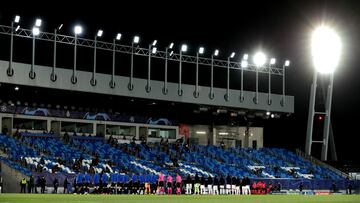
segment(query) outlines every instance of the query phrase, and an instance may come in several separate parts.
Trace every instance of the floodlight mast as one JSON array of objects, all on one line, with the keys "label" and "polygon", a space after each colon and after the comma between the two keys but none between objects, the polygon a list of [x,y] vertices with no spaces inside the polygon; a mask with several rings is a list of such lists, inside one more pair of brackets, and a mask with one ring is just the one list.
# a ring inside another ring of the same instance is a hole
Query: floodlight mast
[{"label": "floodlight mast", "polygon": [[57,64],[57,40],[58,36],[57,38],[58,31],[60,31],[63,26],[63,24],[61,24],[56,28],[54,28],[54,37],[53,54],[53,64],[52,71],[50,75],[50,79],[53,83],[54,82],[57,80],[57,75],[56,75],[55,71]]},{"label": "floodlight mast", "polygon": [[214,86],[213,88],[214,84],[213,86],[214,81],[213,80],[214,64],[214,56],[218,56],[219,52],[219,51],[217,48],[211,56],[211,79],[210,90],[209,97],[210,99],[214,99]]},{"label": "floodlight mast", "polygon": [[196,74],[195,89],[193,94],[195,98],[198,98],[199,96],[199,86],[198,82],[199,72],[199,54],[203,54],[204,52],[204,47],[200,47],[197,53],[196,54]]},{"label": "floodlight mast", "polygon": [[255,96],[253,100],[255,104],[258,104],[258,72],[259,72],[258,70],[263,67],[263,66],[266,62],[266,55],[262,52],[260,51],[258,52],[254,55],[253,60],[256,66],[256,89]]},{"label": "floodlight mast", "polygon": [[34,73],[35,59],[35,53],[36,49],[35,44],[36,35],[37,37],[40,33],[40,30],[39,25],[40,27],[42,23],[41,19],[37,19],[36,18],[35,25],[32,30],[32,61],[29,74],[30,79],[35,79],[36,75],[35,71]]},{"label": "floodlight mast", "polygon": [[275,64],[276,63],[276,59],[275,58],[271,58],[270,60],[268,72],[268,105],[271,105],[272,101],[271,96],[271,66]]},{"label": "floodlight mast", "polygon": [[230,95],[229,96],[230,92],[230,58],[234,58],[235,54],[235,52],[232,52],[230,56],[228,57],[227,62],[227,87],[226,92],[224,96],[225,101],[229,101]]},{"label": "floodlight mast", "polygon": [[244,100],[244,89],[243,91],[244,87],[243,89],[244,83],[243,84],[244,76],[244,68],[247,68],[248,66],[248,54],[244,54],[243,57],[242,61],[241,62],[241,85],[240,98],[240,102],[243,102]]},{"label": "floodlight mast", "polygon": [[14,30],[14,24],[17,23],[17,25],[20,21],[20,16],[18,15],[17,14],[11,22],[11,27],[10,44],[10,54],[9,65],[7,71],[7,75],[9,76],[13,76],[14,72],[13,67],[12,69],[13,55],[13,46]]},{"label": "floodlight mast", "polygon": [[94,53],[93,64],[93,68],[92,79],[91,77],[90,83],[92,86],[96,86],[97,82],[96,78],[96,74],[97,58],[97,39],[98,37],[102,37],[103,34],[103,30],[100,29],[94,37]]},{"label": "floodlight mast", "polygon": [[[322,143],[321,159],[325,161],[327,160],[328,148],[329,136],[330,124],[331,108],[332,100],[333,82],[334,72],[338,65],[340,59],[342,46],[340,38],[335,31],[328,27],[323,25],[322,25],[316,29],[315,29],[312,35],[311,46],[311,52],[313,60],[314,70],[313,84],[312,84],[309,104],[308,127],[307,131],[306,144],[306,154],[311,155],[311,149],[313,143]],[[313,121],[315,114],[315,105],[317,82],[318,73],[319,73],[325,76],[329,76],[330,80],[328,86],[325,105],[325,112],[317,112],[325,115],[323,135],[323,141],[313,141],[312,137],[313,129]]]},{"label": "floodlight mast", "polygon": [[73,73],[71,79],[71,83],[74,84],[78,83],[77,82],[76,70],[77,66],[77,36],[82,33],[82,27],[80,25],[76,25],[74,28],[74,56]]},{"label": "floodlight mast", "polygon": [[109,84],[110,88],[115,88],[115,67],[116,59],[115,61],[116,53],[116,40],[120,41],[119,40],[121,39],[122,35],[121,33],[118,33],[114,39],[113,40],[112,60],[112,72],[111,79]]},{"label": "floodlight mast", "polygon": [[178,91],[178,95],[181,96],[183,95],[182,84],[182,53],[187,51],[187,45],[185,44],[184,43],[181,47],[179,57],[180,58],[179,63],[179,76]]},{"label": "floodlight mast", "polygon": [[162,91],[164,95],[167,95],[168,91],[168,60],[170,54],[170,57],[171,56],[173,52],[174,51],[171,51],[169,55],[169,51],[170,50],[173,48],[174,44],[172,41],[165,49],[165,63],[164,78],[164,82],[163,86]]},{"label": "floodlight mast", "polygon": [[128,86],[128,88],[131,92],[134,89],[133,78],[134,58],[135,50],[136,52],[134,45],[139,43],[140,39],[140,37],[136,35],[137,36],[134,36],[131,46],[131,59],[130,74]]},{"label": "floodlight mast", "polygon": [[155,47],[157,43],[157,40],[155,40],[151,43],[153,44],[149,44],[148,55],[148,68],[147,83],[145,87],[146,92],[149,93],[150,93],[151,89],[151,56],[152,54],[156,54],[157,50],[157,48]]}]

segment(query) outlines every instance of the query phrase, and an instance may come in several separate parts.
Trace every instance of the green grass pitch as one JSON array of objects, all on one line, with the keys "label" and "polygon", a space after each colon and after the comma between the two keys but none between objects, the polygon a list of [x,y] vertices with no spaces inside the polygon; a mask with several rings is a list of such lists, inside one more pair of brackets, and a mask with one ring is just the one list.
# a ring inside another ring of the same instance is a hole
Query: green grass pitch
[{"label": "green grass pitch", "polygon": [[272,195],[254,196],[256,195],[248,196],[184,196],[186,195],[178,196],[174,195],[170,196],[165,195],[161,196],[155,195],[72,195],[74,194],[64,195],[59,194],[57,195],[46,194],[48,195],[34,194],[0,194],[0,203],[188,203],[192,202],[199,203],[231,203],[235,202],[240,203],[312,203],[360,203],[360,195],[323,195],[313,196],[291,195]]}]

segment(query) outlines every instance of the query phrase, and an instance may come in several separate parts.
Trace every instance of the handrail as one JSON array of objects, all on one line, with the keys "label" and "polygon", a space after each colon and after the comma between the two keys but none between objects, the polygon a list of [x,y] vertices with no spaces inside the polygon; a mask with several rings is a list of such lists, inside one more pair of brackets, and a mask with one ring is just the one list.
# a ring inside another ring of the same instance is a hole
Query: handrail
[{"label": "handrail", "polygon": [[312,163],[317,165],[322,166],[331,170],[336,173],[345,178],[351,178],[348,174],[343,172],[336,168],[312,156],[306,154],[302,151],[300,149],[296,149],[296,154],[299,156],[304,158]]}]

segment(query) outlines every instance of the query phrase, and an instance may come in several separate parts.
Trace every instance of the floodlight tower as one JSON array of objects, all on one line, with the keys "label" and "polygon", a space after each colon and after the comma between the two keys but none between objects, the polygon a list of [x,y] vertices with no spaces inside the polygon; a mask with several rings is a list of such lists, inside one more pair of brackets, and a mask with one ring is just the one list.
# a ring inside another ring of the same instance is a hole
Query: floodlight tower
[{"label": "floodlight tower", "polygon": [[286,60],[283,65],[283,70],[282,85],[282,98],[280,102],[281,106],[284,106],[285,104],[285,97],[286,99],[285,92],[285,81],[286,73],[285,75],[286,71],[285,73],[286,68],[290,66],[290,60]]},{"label": "floodlight tower", "polygon": [[244,85],[243,81],[244,79],[243,75],[244,77],[244,69],[248,67],[248,54],[244,54],[241,62],[241,87],[240,98],[240,102],[243,102],[244,100],[243,85]]},{"label": "floodlight tower", "polygon": [[90,81],[90,83],[92,86],[96,86],[97,82],[95,75],[96,73],[97,57],[97,39],[98,37],[102,37],[103,33],[103,30],[99,29],[97,33],[94,38],[94,51],[93,66],[93,70],[92,77]]},{"label": "floodlight tower", "polygon": [[119,41],[121,39],[122,35],[121,33],[117,33],[116,37],[113,40],[113,49],[112,53],[113,51],[112,58],[112,73],[111,80],[109,84],[109,85],[111,88],[115,88],[115,80],[114,82],[115,76],[115,65],[116,49],[116,41]]},{"label": "floodlight tower", "polygon": [[57,76],[55,72],[56,67],[57,63],[57,40],[58,36],[57,38],[58,31],[60,31],[63,26],[63,24],[61,24],[56,28],[54,30],[54,38],[53,55],[53,64],[52,71],[50,76],[50,80],[54,82],[57,80]]},{"label": "floodlight tower", "polygon": [[181,96],[183,95],[182,84],[182,53],[187,51],[188,47],[186,44],[183,44],[181,47],[179,57],[180,58],[179,63],[179,76],[178,91],[178,95]]},{"label": "floodlight tower", "polygon": [[275,58],[271,58],[270,61],[268,71],[268,105],[271,105],[272,102],[271,97],[271,67],[276,63],[276,59]]},{"label": "floodlight tower", "polygon": [[148,70],[147,83],[145,87],[146,92],[149,93],[151,90],[151,57],[152,55],[157,53],[157,49],[156,44],[157,44],[157,40],[154,40],[150,45],[149,43],[148,56]]},{"label": "floodlight tower", "polygon": [[256,91],[255,96],[253,100],[255,104],[258,104],[258,70],[263,67],[266,62],[266,55],[262,52],[260,51],[258,52],[254,55],[253,60],[256,66]]},{"label": "floodlight tower", "polygon": [[[325,161],[327,160],[328,145],[329,139],[330,122],[331,108],[332,99],[333,83],[333,74],[339,62],[342,47],[341,40],[334,30],[326,26],[323,25],[314,30],[311,41],[311,50],[314,68],[314,72],[313,83],[311,87],[311,91],[310,98],[309,107],[308,124],[306,142],[306,154],[311,156],[311,148],[313,143],[321,143],[322,145],[321,159]],[[318,73],[330,77],[330,81],[328,85],[325,106],[325,112],[315,112],[315,105],[317,82]],[[315,114],[321,114],[325,115],[324,127],[323,136],[323,140],[319,141],[313,141],[312,137],[313,129],[313,122]]]},{"label": "floodlight tower", "polygon": [[209,97],[210,99],[214,99],[213,80],[214,64],[214,57],[218,56],[219,52],[219,51],[217,48],[211,56],[211,83]]},{"label": "floodlight tower", "polygon": [[138,44],[140,41],[140,37],[136,35],[137,36],[134,36],[131,46],[131,57],[130,76],[128,86],[128,88],[131,92],[134,88],[133,81],[133,64],[134,60],[135,48],[134,46]]},{"label": "floodlight tower", "polygon": [[[168,58],[172,56],[173,55],[173,51],[170,49],[172,49],[174,45],[173,41],[172,44],[171,42],[167,48],[166,46],[165,53],[165,63],[164,80],[164,85],[162,91],[165,96],[168,92],[168,87],[167,83],[168,79],[167,80],[168,74]],[[169,50],[171,50],[170,52],[169,54]]]},{"label": "floodlight tower", "polygon": [[18,15],[17,14],[11,22],[11,28],[10,49],[10,53],[9,66],[7,70],[7,74],[8,76],[12,76],[14,73],[13,68],[12,70],[13,53],[13,44],[14,30],[16,31],[18,30],[20,26],[18,25],[16,29],[14,29],[14,24],[16,23],[17,25],[20,21],[20,16]]},{"label": "floodlight tower", "polygon": [[71,79],[72,84],[76,84],[77,82],[76,72],[77,64],[77,36],[82,33],[82,27],[80,25],[76,25],[74,28],[74,56],[73,73]]},{"label": "floodlight tower", "polygon": [[229,101],[230,93],[229,94],[230,90],[230,59],[233,58],[234,58],[235,54],[235,52],[232,52],[230,56],[227,59],[227,85],[226,94],[224,96],[225,101]]},{"label": "floodlight tower", "polygon": [[200,55],[204,54],[204,47],[200,47],[196,55],[196,80],[195,89],[193,94],[195,98],[198,98],[199,96],[198,78],[199,76],[199,54],[202,54]]},{"label": "floodlight tower", "polygon": [[29,76],[31,79],[35,79],[36,75],[34,71],[35,61],[35,43],[36,35],[37,37],[40,33],[40,27],[42,23],[42,20],[40,19],[36,19],[35,24],[32,30],[32,61],[30,70],[29,75]]}]

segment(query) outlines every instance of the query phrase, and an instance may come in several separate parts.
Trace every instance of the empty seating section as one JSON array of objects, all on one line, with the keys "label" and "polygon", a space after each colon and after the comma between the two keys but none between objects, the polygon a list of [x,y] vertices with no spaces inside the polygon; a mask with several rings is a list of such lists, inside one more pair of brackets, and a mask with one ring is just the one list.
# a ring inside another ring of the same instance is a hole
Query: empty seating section
[{"label": "empty seating section", "polygon": [[[99,139],[74,139],[68,143],[63,142],[58,136],[27,135],[17,139],[6,135],[0,135],[0,149],[6,154],[0,157],[6,163],[25,174],[30,174],[32,170],[37,172],[40,164],[42,168],[40,172],[46,172],[77,173],[78,179],[91,177],[92,181],[99,180],[99,174],[103,173],[106,180],[120,183],[132,179],[142,182],[156,182],[158,173],[174,176],[178,173],[184,177],[188,175],[211,176],[230,176],[255,178],[320,179],[343,180],[341,176],[330,169],[315,165],[309,161],[285,149],[273,148],[252,149],[248,148],[233,148],[225,149],[215,146],[193,146],[190,150],[179,144],[145,144],[125,143],[109,144]],[[77,162],[80,166],[78,168],[74,167]]]}]

